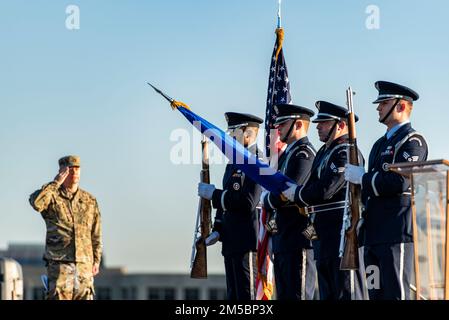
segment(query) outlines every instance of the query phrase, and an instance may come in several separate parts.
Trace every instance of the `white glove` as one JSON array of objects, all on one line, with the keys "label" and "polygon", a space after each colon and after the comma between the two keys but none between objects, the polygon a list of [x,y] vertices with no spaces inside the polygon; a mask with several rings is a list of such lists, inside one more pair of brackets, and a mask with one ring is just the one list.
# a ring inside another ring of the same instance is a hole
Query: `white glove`
[{"label": "white glove", "polygon": [[287,181],[286,183],[290,187],[282,192],[282,193],[289,201],[294,202],[294,200],[297,188],[299,187],[297,184],[293,183]]},{"label": "white glove", "polygon": [[199,196],[205,199],[210,200],[212,199],[213,192],[215,191],[215,187],[213,184],[199,183],[198,186],[198,196]]},{"label": "white glove", "polygon": [[205,240],[205,242],[206,246],[210,246],[215,244],[219,239],[220,238],[220,234],[216,231],[213,231]]},{"label": "white glove", "polygon": [[349,164],[346,164],[345,169],[345,180],[350,182],[354,184],[362,184],[362,180],[364,173],[365,175],[365,170],[363,166],[357,166]]}]

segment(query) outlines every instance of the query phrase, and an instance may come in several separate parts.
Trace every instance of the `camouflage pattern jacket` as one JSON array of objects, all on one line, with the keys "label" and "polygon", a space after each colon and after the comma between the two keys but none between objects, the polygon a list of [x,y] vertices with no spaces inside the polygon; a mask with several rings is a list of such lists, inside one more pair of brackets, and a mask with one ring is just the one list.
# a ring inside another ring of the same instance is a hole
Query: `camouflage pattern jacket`
[{"label": "camouflage pattern jacket", "polygon": [[31,195],[29,200],[31,205],[36,211],[40,212],[45,221],[47,230],[46,237],[46,248],[44,260],[49,261],[76,262],[94,264],[100,264],[102,251],[101,228],[101,219],[98,205],[96,199],[86,191],[78,189],[76,193],[70,196],[56,182],[52,182],[43,186],[42,189],[36,191]]}]

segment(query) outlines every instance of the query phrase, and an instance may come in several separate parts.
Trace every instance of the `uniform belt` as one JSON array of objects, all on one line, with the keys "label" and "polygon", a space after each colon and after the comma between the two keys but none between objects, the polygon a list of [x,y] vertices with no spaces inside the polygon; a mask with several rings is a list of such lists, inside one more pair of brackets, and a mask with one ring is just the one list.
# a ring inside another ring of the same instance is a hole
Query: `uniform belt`
[{"label": "uniform belt", "polygon": [[349,203],[347,201],[343,200],[344,201],[341,201],[329,203],[313,206],[306,207],[305,209],[308,214],[311,214],[324,212],[332,210],[344,209]]},{"label": "uniform belt", "polygon": [[[405,191],[407,192],[403,192],[398,195],[399,196],[410,196],[412,195],[411,191]],[[375,198],[382,198],[382,196],[375,196]]]}]

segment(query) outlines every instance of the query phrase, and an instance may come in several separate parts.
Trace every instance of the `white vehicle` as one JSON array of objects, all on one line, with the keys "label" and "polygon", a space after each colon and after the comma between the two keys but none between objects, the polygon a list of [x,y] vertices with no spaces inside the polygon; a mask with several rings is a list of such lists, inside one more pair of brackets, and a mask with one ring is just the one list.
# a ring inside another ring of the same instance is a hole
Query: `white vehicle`
[{"label": "white vehicle", "polygon": [[13,259],[5,258],[0,258],[0,300],[23,300],[23,280],[22,269],[19,263]]}]

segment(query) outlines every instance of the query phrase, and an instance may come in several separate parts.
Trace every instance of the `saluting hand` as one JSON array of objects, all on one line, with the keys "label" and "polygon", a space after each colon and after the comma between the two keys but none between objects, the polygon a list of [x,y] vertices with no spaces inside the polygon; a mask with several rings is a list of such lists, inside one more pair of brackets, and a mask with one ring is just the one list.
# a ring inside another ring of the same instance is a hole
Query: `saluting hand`
[{"label": "saluting hand", "polygon": [[54,183],[55,182],[59,185],[61,185],[65,180],[68,177],[69,173],[69,167],[61,167],[58,174],[54,179]]}]

